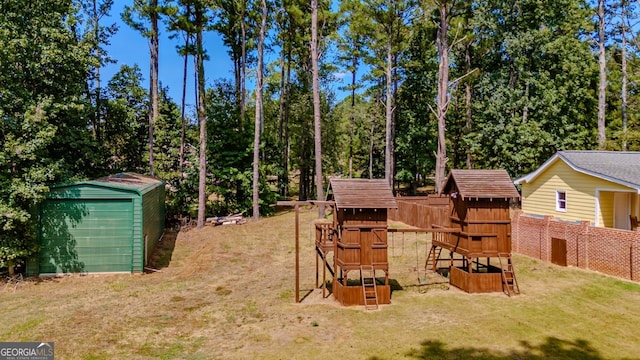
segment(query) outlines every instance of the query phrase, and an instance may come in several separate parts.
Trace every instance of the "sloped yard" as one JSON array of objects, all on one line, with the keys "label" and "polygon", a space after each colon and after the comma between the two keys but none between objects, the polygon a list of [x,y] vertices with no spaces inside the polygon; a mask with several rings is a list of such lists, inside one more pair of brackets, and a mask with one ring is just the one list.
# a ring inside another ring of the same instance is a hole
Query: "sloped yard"
[{"label": "sloped yard", "polygon": [[[301,304],[294,304],[294,213],[286,212],[267,219],[236,226],[211,227],[166,236],[156,257],[158,272],[136,275],[73,276],[46,280],[29,280],[15,287],[0,285],[0,341],[55,341],[56,359],[496,359],[631,359],[640,357],[640,285],[577,269],[556,267],[517,254],[514,259],[522,295],[510,298],[503,294],[468,294],[446,286],[417,286],[416,264],[423,266],[427,238],[410,235],[394,237],[389,250],[391,266],[390,276],[397,284],[392,295],[392,304],[375,311],[365,311],[360,307],[344,308],[314,292]],[[301,289],[308,290],[315,284],[315,262],[311,224],[317,212],[313,210],[301,213]]]}]

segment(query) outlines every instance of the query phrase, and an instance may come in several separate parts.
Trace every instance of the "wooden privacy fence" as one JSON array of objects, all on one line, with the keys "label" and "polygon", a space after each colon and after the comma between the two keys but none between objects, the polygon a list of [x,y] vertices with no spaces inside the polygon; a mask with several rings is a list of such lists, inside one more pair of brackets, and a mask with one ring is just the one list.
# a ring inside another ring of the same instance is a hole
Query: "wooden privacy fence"
[{"label": "wooden privacy fence", "polygon": [[431,228],[433,225],[448,226],[449,220],[449,200],[448,196],[441,196],[431,195],[433,196],[409,197],[396,197],[397,209],[389,209],[388,214],[389,220],[400,221],[409,225],[421,228]]},{"label": "wooden privacy fence", "polygon": [[561,221],[550,216],[540,217],[527,216],[520,211],[516,211],[512,219],[512,243],[513,251],[559,265],[579,267],[634,281],[640,281],[640,232],[590,226],[589,222],[585,221],[581,223]]}]

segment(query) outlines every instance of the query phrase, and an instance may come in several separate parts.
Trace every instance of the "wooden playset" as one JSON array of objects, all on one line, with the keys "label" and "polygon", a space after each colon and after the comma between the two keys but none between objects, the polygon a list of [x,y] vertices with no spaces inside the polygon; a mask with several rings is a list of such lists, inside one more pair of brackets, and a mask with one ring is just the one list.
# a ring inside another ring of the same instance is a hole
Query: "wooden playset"
[{"label": "wooden playset", "polygon": [[397,207],[394,197],[386,180],[344,179],[331,179],[330,184],[335,203],[333,212],[334,252],[334,280],[332,284],[334,298],[344,305],[363,305],[377,308],[378,304],[390,304],[389,269],[387,235],[387,209]]},{"label": "wooden playset", "polygon": [[[443,225],[448,228],[456,228],[458,232],[448,233],[438,239],[434,238],[428,257],[427,267],[434,271],[438,270],[443,262],[448,263],[450,283],[467,292],[504,292],[509,295],[518,294],[519,290],[511,257],[511,228],[510,201],[520,197],[506,170],[452,170],[441,192],[449,195],[450,209],[449,223]],[[441,259],[442,249],[449,249],[449,259]]]},{"label": "wooden playset", "polygon": [[[520,293],[511,256],[511,226],[510,205],[519,195],[505,170],[452,170],[441,191],[449,198],[449,218],[427,228],[389,229],[387,221],[388,210],[397,208],[396,200],[386,180],[358,179],[331,179],[328,193],[333,197],[327,201],[293,202],[278,202],[284,205],[317,204],[327,205],[333,209],[331,218],[315,223],[316,274],[316,288],[321,287],[323,299],[327,291],[327,271],[332,275],[331,292],[336,300],[343,305],[363,305],[368,309],[376,309],[381,304],[389,304],[391,299],[391,288],[389,284],[388,233],[397,230],[407,230],[432,234],[424,271],[438,272],[449,277],[449,283],[469,293],[486,292],[504,292],[510,296]],[[299,302],[298,247],[298,222],[296,209],[296,301]]]}]

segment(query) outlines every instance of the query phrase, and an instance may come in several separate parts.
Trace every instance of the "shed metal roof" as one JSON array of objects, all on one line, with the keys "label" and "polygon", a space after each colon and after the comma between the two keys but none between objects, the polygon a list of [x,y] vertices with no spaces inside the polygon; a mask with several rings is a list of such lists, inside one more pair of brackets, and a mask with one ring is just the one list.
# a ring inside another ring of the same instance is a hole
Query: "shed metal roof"
[{"label": "shed metal roof", "polygon": [[456,169],[451,171],[443,188],[443,193],[450,193],[454,188],[454,183],[458,190],[458,194],[464,199],[470,198],[485,199],[501,199],[519,198],[520,196],[506,170],[502,169],[492,170],[462,170]]},{"label": "shed metal roof", "polygon": [[96,179],[95,182],[97,182],[119,187],[128,188],[134,188],[142,192],[144,192],[149,189],[157,187],[162,181],[158,179],[153,177],[135,173],[120,173]]},{"label": "shed metal roof", "polygon": [[330,184],[333,191],[335,203],[337,208],[366,208],[370,209],[377,208],[397,208],[397,204],[390,187],[387,181],[383,179],[331,179]]},{"label": "shed metal roof", "polygon": [[559,151],[543,164],[538,169],[531,173],[514,181],[515,184],[520,184],[532,181],[550,166],[557,161],[563,161],[575,171],[633,188],[640,191],[640,152],[602,151]]},{"label": "shed metal roof", "polygon": [[151,190],[163,184],[163,181],[149,176],[133,173],[120,173],[103,177],[93,180],[81,181],[53,186],[53,188],[62,188],[80,185],[88,185],[132,191],[142,195]]}]

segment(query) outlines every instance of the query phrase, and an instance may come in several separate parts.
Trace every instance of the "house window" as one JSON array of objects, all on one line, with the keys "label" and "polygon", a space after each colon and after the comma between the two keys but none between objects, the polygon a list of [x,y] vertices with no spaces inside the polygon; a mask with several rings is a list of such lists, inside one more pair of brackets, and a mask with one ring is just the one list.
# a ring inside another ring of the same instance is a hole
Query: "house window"
[{"label": "house window", "polygon": [[566,201],[567,203],[566,196],[566,192],[561,190],[557,190],[556,193],[556,211],[565,212],[566,212]]}]

